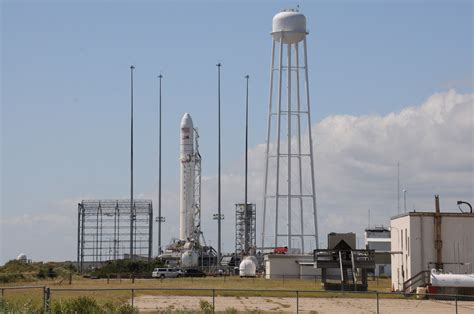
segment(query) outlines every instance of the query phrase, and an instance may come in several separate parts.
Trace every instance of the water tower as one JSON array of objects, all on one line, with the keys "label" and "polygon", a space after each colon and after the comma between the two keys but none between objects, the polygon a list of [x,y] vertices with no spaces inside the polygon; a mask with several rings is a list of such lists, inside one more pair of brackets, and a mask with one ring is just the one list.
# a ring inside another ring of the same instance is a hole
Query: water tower
[{"label": "water tower", "polygon": [[272,31],[272,53],[271,64],[265,168],[262,236],[262,249],[286,246],[290,249],[299,249],[301,253],[306,252],[318,247],[318,234],[313,151],[311,125],[309,86],[306,35],[306,17],[296,10],[284,10],[274,16]]}]

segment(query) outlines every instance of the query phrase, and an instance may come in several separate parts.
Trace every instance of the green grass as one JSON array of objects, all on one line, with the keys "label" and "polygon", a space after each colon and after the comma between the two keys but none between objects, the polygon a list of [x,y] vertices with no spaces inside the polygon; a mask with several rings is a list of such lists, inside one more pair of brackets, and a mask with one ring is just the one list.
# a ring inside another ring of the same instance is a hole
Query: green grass
[{"label": "green grass", "polygon": [[[153,279],[135,279],[134,283],[129,279],[110,279],[108,284],[106,279],[96,279],[74,278],[70,286],[67,281],[59,277],[53,280],[39,280],[31,282],[20,282],[1,285],[5,287],[12,286],[32,285],[47,286],[52,289],[52,301],[65,301],[82,296],[89,296],[94,298],[98,303],[103,304],[112,300],[119,302],[127,302],[131,297],[131,291],[57,291],[53,289],[102,288],[122,288],[126,289],[155,288],[170,289],[163,291],[135,291],[134,296],[151,295],[170,295],[203,296],[208,297],[212,296],[212,291],[186,291],[172,290],[181,288],[216,289],[216,296],[250,297],[254,296],[271,297],[295,297],[295,292],[277,292],[271,290],[322,290],[320,281],[292,279],[281,279],[247,278],[243,279],[236,276],[230,277],[182,278],[161,280]],[[33,304],[42,304],[43,293],[41,289],[29,289],[25,290],[5,290],[4,295],[6,301],[17,302],[27,300]],[[375,298],[374,294],[327,292],[300,292],[299,297],[335,297],[358,298]],[[376,290],[382,292],[389,292],[391,283],[389,279],[380,279],[376,281],[369,281],[369,290]],[[218,289],[241,289],[244,291],[223,291]],[[380,295],[381,298],[396,297],[391,295]],[[253,290],[264,290],[262,291],[251,291]]]}]

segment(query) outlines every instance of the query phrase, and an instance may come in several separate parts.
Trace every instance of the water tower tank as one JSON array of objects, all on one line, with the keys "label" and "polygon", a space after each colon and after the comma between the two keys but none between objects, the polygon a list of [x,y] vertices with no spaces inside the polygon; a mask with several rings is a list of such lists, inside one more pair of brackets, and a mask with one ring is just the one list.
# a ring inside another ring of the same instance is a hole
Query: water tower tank
[{"label": "water tower tank", "polygon": [[283,36],[283,44],[293,44],[299,42],[304,39],[307,32],[306,29],[306,17],[298,11],[294,10],[283,10],[277,14],[273,17],[272,30],[272,35],[275,41],[280,41]]}]

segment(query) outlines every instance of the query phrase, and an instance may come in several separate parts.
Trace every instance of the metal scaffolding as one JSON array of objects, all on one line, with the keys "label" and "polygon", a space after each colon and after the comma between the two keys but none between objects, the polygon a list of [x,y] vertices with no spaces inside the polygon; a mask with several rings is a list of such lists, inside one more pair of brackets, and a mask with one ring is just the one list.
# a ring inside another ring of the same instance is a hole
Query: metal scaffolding
[{"label": "metal scaffolding", "polygon": [[246,207],[245,204],[235,204],[236,220],[236,224],[235,229],[236,235],[235,250],[236,256],[241,256],[249,254],[249,250],[253,248],[254,250],[256,247],[256,205],[254,204],[248,203]]},{"label": "metal scaffolding", "polygon": [[[151,200],[134,200],[133,211],[130,210],[130,200],[83,200],[78,206],[78,230],[77,261],[79,269],[82,273],[84,263],[97,265],[105,261],[129,258],[146,259],[152,259],[152,241],[153,211]],[[131,234],[131,227],[133,227],[133,242],[130,244]],[[132,247],[133,256],[130,256],[130,247]]]},{"label": "metal scaffolding", "polygon": [[193,156],[195,165],[194,166],[194,201],[193,205],[194,213],[194,225],[195,227],[193,237],[195,241],[199,242],[201,234],[201,168],[201,161],[202,159],[199,150],[199,133],[197,128],[194,128],[194,141],[195,139],[194,148],[194,154]]}]

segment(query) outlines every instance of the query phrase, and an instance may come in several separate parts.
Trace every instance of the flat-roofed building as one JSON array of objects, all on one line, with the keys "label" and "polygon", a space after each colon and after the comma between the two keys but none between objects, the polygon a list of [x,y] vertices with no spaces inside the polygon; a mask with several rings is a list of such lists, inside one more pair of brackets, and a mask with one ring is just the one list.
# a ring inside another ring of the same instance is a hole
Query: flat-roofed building
[{"label": "flat-roofed building", "polygon": [[[434,268],[449,272],[461,274],[472,273],[474,261],[474,213],[438,212],[409,212],[391,217],[391,247],[392,253],[391,257],[392,271],[392,288],[399,291],[408,290],[413,290],[419,285],[426,281],[426,275],[429,281],[429,270]],[[413,278],[419,276],[419,280]]]},{"label": "flat-roofed building", "polygon": [[372,228],[367,228],[365,231],[365,245],[366,249],[375,251],[375,255],[374,259],[375,263],[375,267],[372,271],[375,276],[384,275],[390,277],[391,275],[391,258],[390,254],[391,248],[391,234],[389,229],[382,226],[377,226]]}]

